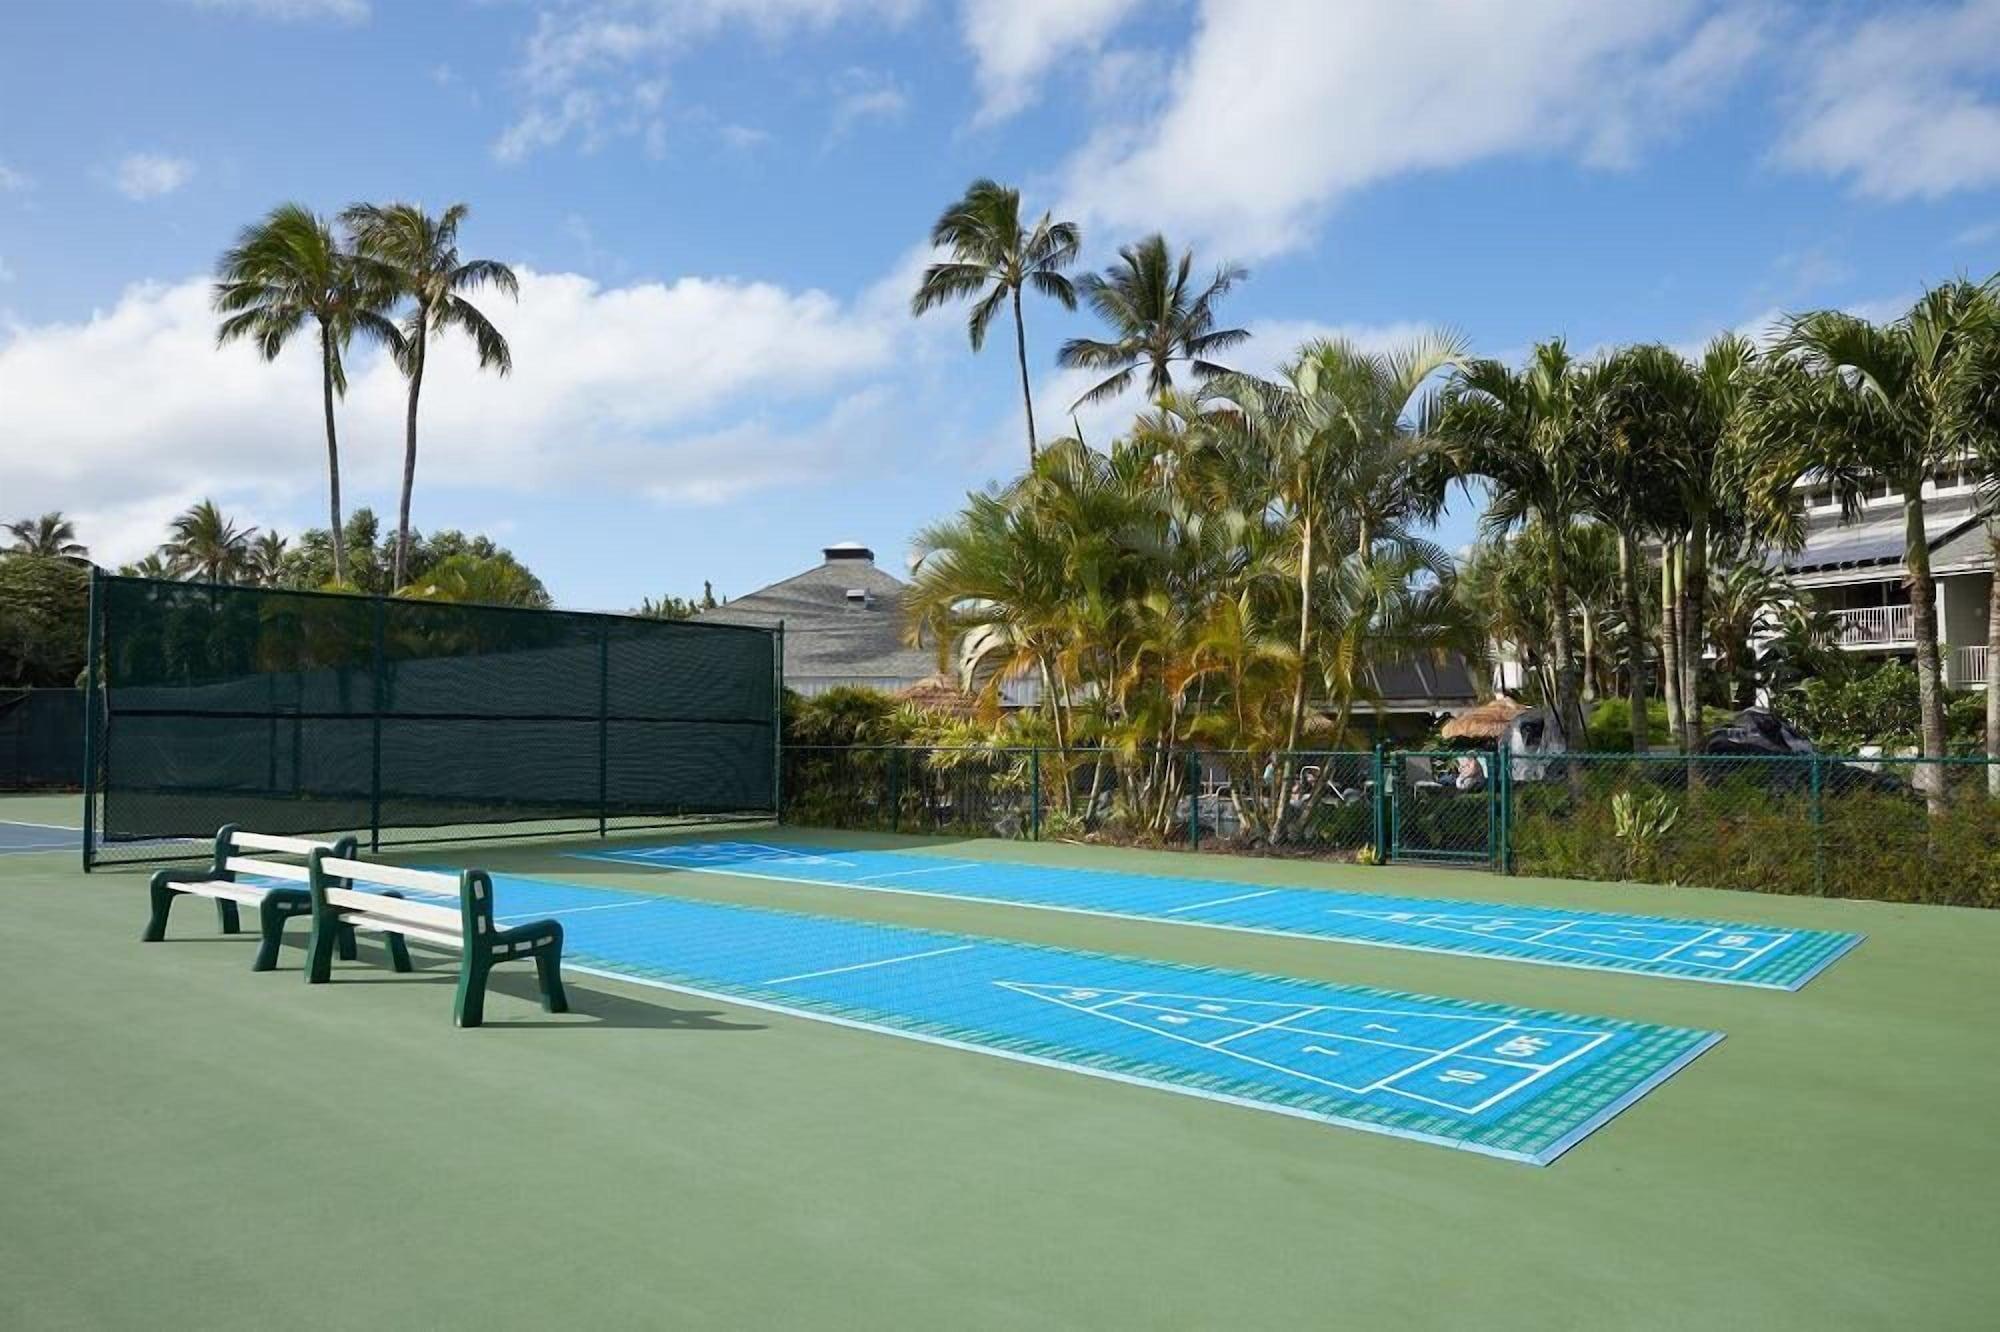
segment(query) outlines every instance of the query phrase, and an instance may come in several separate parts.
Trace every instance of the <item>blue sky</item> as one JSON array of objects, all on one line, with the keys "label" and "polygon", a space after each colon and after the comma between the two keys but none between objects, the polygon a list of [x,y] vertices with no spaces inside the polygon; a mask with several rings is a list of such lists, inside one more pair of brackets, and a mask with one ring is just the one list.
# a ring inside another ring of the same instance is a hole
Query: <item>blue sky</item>
[{"label": "blue sky", "polygon": [[[522,270],[519,306],[491,299],[519,366],[504,384],[446,352],[426,390],[416,521],[492,531],[542,573],[564,605],[619,608],[660,593],[743,592],[811,563],[823,543],[860,538],[898,568],[912,533],[1021,461],[1018,397],[1003,341],[974,357],[959,312],[907,315],[929,222],[974,176],[994,175],[1084,226],[1087,268],[1156,228],[1207,265],[1240,259],[1253,273],[1222,311],[1258,334],[1237,363],[1265,369],[1308,335],[1338,332],[1372,344],[1448,324],[1500,357],[1558,333],[1582,350],[1642,339],[1694,346],[1724,328],[1764,329],[1778,311],[1830,304],[1890,316],[1930,280],[2000,268],[2000,0],[1917,5],[1536,2],[1328,4],[1320,0],[134,0],[11,8],[0,73],[0,511],[69,510],[103,558],[129,559],[155,543],[167,515],[208,494],[247,521],[292,532],[324,513],[314,357],[303,347],[270,366],[213,344],[205,275],[237,228],[287,198],[331,212],[356,199],[471,203],[464,248]],[[350,501],[391,511],[400,452],[400,390],[392,368],[358,348],[342,419]],[[1038,403],[1046,423],[1085,385],[1052,364],[1061,338],[1094,331],[1090,318],[1037,301],[1028,310]],[[1087,437],[1108,439],[1135,404],[1084,413]],[[1454,545],[1472,530],[1464,511],[1444,524]]]}]

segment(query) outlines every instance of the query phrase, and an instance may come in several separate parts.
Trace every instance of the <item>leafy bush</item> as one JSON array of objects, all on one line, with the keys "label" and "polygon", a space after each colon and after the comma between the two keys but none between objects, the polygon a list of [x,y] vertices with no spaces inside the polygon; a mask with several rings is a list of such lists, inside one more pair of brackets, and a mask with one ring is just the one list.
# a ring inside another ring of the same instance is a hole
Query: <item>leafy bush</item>
[{"label": "leafy bush", "polygon": [[[1587,718],[1587,747],[1591,752],[1612,753],[1630,753],[1629,699],[1621,698],[1602,699],[1593,706]],[[1665,700],[1650,696],[1647,701],[1648,739],[1650,746],[1661,747],[1674,745],[1674,739],[1668,727],[1668,716]],[[1703,710],[1703,729],[1711,729],[1728,724],[1735,714],[1727,709],[1707,707]]]}]

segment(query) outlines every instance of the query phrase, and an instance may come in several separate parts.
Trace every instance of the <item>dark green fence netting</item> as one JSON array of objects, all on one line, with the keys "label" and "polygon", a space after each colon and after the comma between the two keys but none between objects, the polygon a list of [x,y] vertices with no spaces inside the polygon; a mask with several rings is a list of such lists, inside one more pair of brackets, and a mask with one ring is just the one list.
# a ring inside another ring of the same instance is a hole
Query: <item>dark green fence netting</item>
[{"label": "dark green fence netting", "polygon": [[77,789],[83,772],[84,693],[76,689],[0,689],[0,791]]},{"label": "dark green fence netting", "polygon": [[758,628],[100,576],[92,602],[96,702],[90,711],[90,862],[172,860],[194,854],[180,839],[209,837],[224,822],[274,834],[361,832],[375,845],[502,835],[602,831],[716,817],[774,816],[778,635]]}]

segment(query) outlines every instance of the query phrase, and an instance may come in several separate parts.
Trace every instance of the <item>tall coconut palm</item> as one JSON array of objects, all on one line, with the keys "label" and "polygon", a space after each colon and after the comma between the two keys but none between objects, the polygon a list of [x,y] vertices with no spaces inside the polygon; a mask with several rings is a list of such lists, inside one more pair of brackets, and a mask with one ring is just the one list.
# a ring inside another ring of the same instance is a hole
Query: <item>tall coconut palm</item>
[{"label": "tall coconut palm", "polygon": [[1456,370],[1433,428],[1443,441],[1446,470],[1462,483],[1483,479],[1492,495],[1481,525],[1491,537],[1535,521],[1547,532],[1547,586],[1551,607],[1551,646],[1556,694],[1550,701],[1565,741],[1581,746],[1585,732],[1570,615],[1569,571],[1564,557],[1570,529],[1587,506],[1583,460],[1595,443],[1591,431],[1595,416],[1586,396],[1589,384],[1559,338],[1536,346],[1521,371],[1489,359],[1473,360]]},{"label": "tall coconut palm", "polygon": [[310,321],[317,333],[327,458],[329,510],[335,577],[345,582],[347,574],[342,532],[341,480],[334,400],[347,391],[344,352],[357,332],[378,337],[395,347],[401,338],[382,313],[394,294],[381,282],[366,282],[326,221],[304,205],[286,202],[243,231],[219,262],[212,304],[223,317],[216,332],[219,346],[245,339],[253,341],[264,360],[273,360]]},{"label": "tall coconut palm", "polygon": [[170,537],[160,551],[176,574],[192,581],[231,583],[239,581],[248,569],[251,546],[257,528],[237,528],[211,499],[204,499],[170,521]]},{"label": "tall coconut palm", "polygon": [[1209,358],[1248,339],[1249,333],[1242,328],[1215,329],[1215,304],[1248,274],[1239,264],[1223,265],[1204,288],[1195,291],[1191,282],[1193,251],[1184,251],[1176,263],[1163,236],[1156,234],[1119,250],[1119,260],[1102,273],[1085,275],[1077,284],[1080,294],[1113,333],[1113,340],[1071,339],[1062,345],[1057,359],[1062,366],[1114,372],[1080,397],[1074,406],[1105,400],[1126,391],[1141,367],[1146,369],[1148,393],[1157,399],[1173,386],[1172,365],[1184,361],[1198,382],[1226,373],[1226,369]]},{"label": "tall coconut palm", "polygon": [[29,556],[86,558],[88,554],[87,546],[76,540],[75,525],[59,511],[50,511],[39,516],[5,524],[5,530],[13,539],[4,553]]},{"label": "tall coconut palm", "polygon": [[409,569],[410,513],[417,457],[417,422],[428,348],[433,339],[457,329],[473,339],[481,369],[491,368],[503,377],[512,371],[511,349],[502,334],[464,294],[490,287],[510,297],[518,297],[518,278],[507,264],[487,259],[462,260],[458,248],[459,231],[470,209],[456,202],[435,218],[413,203],[358,204],[341,214],[353,237],[363,275],[371,286],[391,289],[410,302],[411,310],[404,319],[398,360],[408,380],[405,451],[391,585],[402,587]]},{"label": "tall coconut palm", "polygon": [[973,351],[981,351],[991,322],[1003,303],[1010,303],[1031,464],[1038,447],[1026,349],[1021,293],[1025,285],[1071,309],[1076,308],[1076,289],[1063,271],[1075,261],[1081,236],[1074,222],[1055,222],[1046,211],[1031,228],[1022,223],[1019,191],[982,177],[939,217],[931,232],[932,246],[950,251],[953,259],[929,265],[910,304],[914,317],[947,302],[978,297],[968,317],[968,334]]},{"label": "tall coconut palm", "polygon": [[[1830,484],[1847,517],[1858,515],[1870,485],[1880,480],[1901,496],[1904,522],[1904,556],[1919,686],[1921,743],[1925,758],[1940,757],[1945,747],[1944,701],[1935,596],[1923,487],[1935,469],[1975,454],[1981,441],[1972,404],[1981,396],[1980,373],[1992,313],[1990,294],[1965,281],[1928,290],[1904,316],[1883,326],[1840,311],[1818,311],[1786,319],[1775,347],[1775,364],[1753,387],[1743,425],[1760,473],[1759,497],[1766,508],[1788,503],[1792,485],[1810,474]],[[1927,764],[1918,774],[1934,805],[1943,797],[1941,770]]]}]

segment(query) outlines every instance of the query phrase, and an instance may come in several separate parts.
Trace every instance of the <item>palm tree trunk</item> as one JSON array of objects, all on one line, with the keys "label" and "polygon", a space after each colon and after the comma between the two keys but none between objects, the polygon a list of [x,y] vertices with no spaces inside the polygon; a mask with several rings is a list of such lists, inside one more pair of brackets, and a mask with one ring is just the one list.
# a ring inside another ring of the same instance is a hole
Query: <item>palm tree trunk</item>
[{"label": "palm tree trunk", "polygon": [[[1915,483],[1905,488],[1906,561],[1911,605],[1916,667],[1919,681],[1920,727],[1923,757],[1942,758],[1945,745],[1944,709],[1935,601],[1935,585],[1929,562],[1924,504]],[[1919,771],[1919,785],[1925,792],[1934,811],[1943,802],[1943,770],[1936,764],[1924,764]]]},{"label": "palm tree trunk", "polygon": [[1629,726],[1632,750],[1636,754],[1645,754],[1649,747],[1649,722],[1647,706],[1645,647],[1646,641],[1642,618],[1643,613],[1638,570],[1641,557],[1636,537],[1629,531],[1621,531],[1619,548],[1619,573],[1623,610],[1627,625],[1627,695],[1630,717]]},{"label": "palm tree trunk", "polygon": [[1684,708],[1681,693],[1679,603],[1677,582],[1674,576],[1676,543],[1669,542],[1663,546],[1661,564],[1661,631],[1662,661],[1661,672],[1669,735],[1676,748],[1685,752]]},{"label": "palm tree trunk", "polygon": [[331,331],[323,322],[320,328],[322,348],[323,412],[327,446],[330,516],[330,535],[335,582],[344,584],[347,580],[345,541],[342,525],[340,478],[334,399],[334,385],[335,347]]},{"label": "palm tree trunk", "polygon": [[2000,797],[2000,521],[1988,524],[1989,553],[1996,559],[1995,570],[1989,581],[1986,676],[1986,754],[1990,761],[1987,768],[1987,787],[1990,795]]},{"label": "palm tree trunk", "polygon": [[1030,463],[1031,467],[1037,458],[1037,433],[1033,411],[1029,372],[1026,355],[1024,325],[1020,290],[1016,286],[1012,292],[1013,317],[1016,334],[1017,358],[1024,404]]},{"label": "palm tree trunk", "polygon": [[1701,662],[1706,641],[1706,587],[1707,581],[1708,513],[1705,506],[1697,506],[1692,514],[1688,540],[1684,551],[1685,563],[1681,589],[1683,600],[1681,631],[1683,682],[1683,723],[1687,731],[1686,750],[1694,753],[1702,743]]},{"label": "palm tree trunk", "polygon": [[[1544,518],[1544,523],[1553,538],[1548,544],[1548,580],[1552,610],[1552,651],[1555,658],[1556,716],[1568,750],[1579,753],[1586,747],[1586,733],[1582,719],[1576,664],[1573,659],[1572,636],[1569,615],[1569,598],[1560,527]],[[1583,784],[1583,769],[1576,762],[1565,762],[1571,791],[1580,797]]]},{"label": "palm tree trunk", "polygon": [[1297,669],[1286,732],[1286,755],[1276,774],[1278,789],[1272,824],[1272,838],[1275,842],[1282,835],[1289,810],[1288,794],[1292,776],[1292,770],[1302,731],[1306,700],[1312,613],[1312,581],[1314,569],[1314,526],[1309,507],[1303,514],[1299,570],[1300,614]]},{"label": "palm tree trunk", "polygon": [[428,333],[428,312],[420,312],[412,354],[406,417],[406,446],[399,506],[397,542],[393,563],[392,592],[404,586],[409,562],[410,530],[410,514],[417,454],[417,423]]}]

